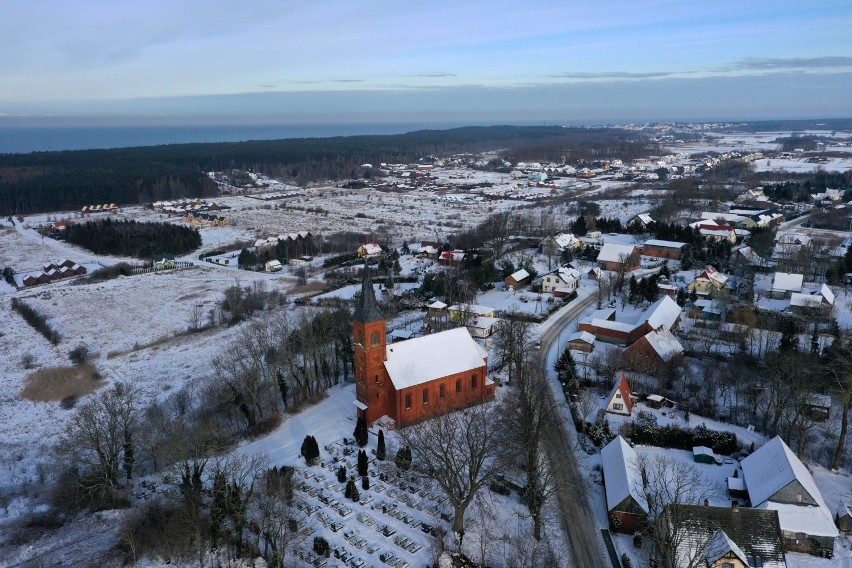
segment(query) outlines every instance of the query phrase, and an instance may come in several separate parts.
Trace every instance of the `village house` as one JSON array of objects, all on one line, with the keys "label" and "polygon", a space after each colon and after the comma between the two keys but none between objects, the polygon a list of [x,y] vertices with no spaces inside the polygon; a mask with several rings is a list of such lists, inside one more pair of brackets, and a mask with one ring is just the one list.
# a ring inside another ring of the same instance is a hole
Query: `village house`
[{"label": "village house", "polygon": [[495,317],[495,309],[487,306],[472,304],[455,304],[448,307],[447,311],[450,321],[457,324],[463,324],[472,317]]},{"label": "village house", "polygon": [[670,331],[675,328],[680,320],[681,308],[670,296],[664,296],[650,306],[632,323],[615,321],[615,309],[611,308],[594,311],[588,316],[581,319],[578,325],[578,330],[591,333],[599,340],[614,344],[631,345],[649,332],[662,326]]},{"label": "village house", "polygon": [[599,267],[603,270],[608,270],[618,272],[623,271],[628,272],[636,270],[640,268],[640,257],[633,245],[627,245],[612,243],[605,243],[601,248],[596,260]]},{"label": "village house", "polygon": [[676,566],[690,566],[699,568],[787,568],[786,560],[777,511],[746,508],[735,504],[731,507],[714,507],[706,505],[669,504],[655,524],[657,529],[670,534]]},{"label": "village house", "polygon": [[383,253],[383,249],[377,242],[373,241],[373,242],[366,243],[359,246],[356,252],[357,255],[362,258],[371,257],[375,257],[379,256]]},{"label": "village house", "polygon": [[804,411],[810,419],[818,421],[826,421],[829,417],[832,403],[829,395],[817,393],[810,393],[805,403]]},{"label": "village house", "polygon": [[826,284],[822,284],[818,290],[810,294],[795,292],[791,293],[790,298],[790,303],[791,311],[802,314],[812,312],[827,314],[833,306],[835,301],[835,295]]},{"label": "village house", "polygon": [[585,353],[590,353],[594,350],[595,342],[595,336],[589,332],[579,331],[570,335],[568,339],[568,348]]},{"label": "village house", "polygon": [[616,382],[606,400],[604,410],[610,413],[628,416],[631,415],[634,404],[632,399],[633,395],[625,375],[623,375]]},{"label": "village house", "polygon": [[563,252],[566,250],[575,249],[581,246],[581,241],[571,233],[561,233],[546,237],[539,243],[539,247],[542,252],[549,255],[549,251]]},{"label": "village house", "polygon": [[732,243],[736,243],[737,237],[736,230],[734,225],[706,222],[702,222],[698,227],[700,235],[707,239],[717,241],[722,241],[726,240]]},{"label": "village house", "polygon": [[541,280],[542,292],[549,293],[553,293],[557,296],[566,296],[576,291],[581,277],[580,272],[576,269],[568,267],[560,267],[552,272],[544,275]]},{"label": "village house", "polygon": [[627,226],[635,226],[639,228],[643,231],[646,231],[651,224],[655,222],[653,218],[647,213],[642,213],[637,215],[628,221]]},{"label": "village house", "polygon": [[280,261],[276,260],[270,260],[265,263],[265,272],[278,272],[284,269]]},{"label": "village house", "polygon": [[632,534],[643,528],[648,522],[649,507],[644,493],[641,475],[638,469],[636,451],[620,436],[618,436],[601,450],[602,471],[610,530],[624,534]]},{"label": "village house", "polygon": [[505,278],[505,282],[508,287],[514,289],[518,289],[527,285],[531,279],[530,273],[524,269],[520,269]]},{"label": "village house", "polygon": [[645,241],[641,250],[641,254],[646,256],[676,260],[680,260],[683,247],[686,246],[686,243],[664,240],[653,239]]},{"label": "village house", "polygon": [[668,379],[674,376],[677,368],[681,366],[684,354],[684,348],[670,330],[662,325],[639,338],[622,353],[622,359],[627,369],[648,375]]},{"label": "village house", "polygon": [[785,548],[791,551],[805,552],[816,555],[832,555],[834,542],[839,533],[834,523],[834,516],[825,503],[809,471],[784,442],[778,435],[740,462],[752,508],[777,511]]},{"label": "village house", "polygon": [[386,345],[387,324],[378,307],[369,271],[365,269],[361,294],[357,302],[353,319],[353,335],[355,350],[356,405],[358,414],[370,423],[386,416],[399,427],[423,420],[435,415],[493,399],[495,395],[495,385],[488,377],[487,352],[475,342],[467,328],[462,327]]},{"label": "village house", "polygon": [[716,270],[713,266],[707,265],[703,271],[697,275],[693,281],[687,286],[688,290],[695,291],[697,295],[702,296],[712,295],[725,288],[729,277],[726,275]]},{"label": "village house", "polygon": [[769,297],[777,299],[781,299],[790,298],[793,293],[801,293],[804,276],[800,274],[780,272],[775,272],[771,289],[767,292]]}]

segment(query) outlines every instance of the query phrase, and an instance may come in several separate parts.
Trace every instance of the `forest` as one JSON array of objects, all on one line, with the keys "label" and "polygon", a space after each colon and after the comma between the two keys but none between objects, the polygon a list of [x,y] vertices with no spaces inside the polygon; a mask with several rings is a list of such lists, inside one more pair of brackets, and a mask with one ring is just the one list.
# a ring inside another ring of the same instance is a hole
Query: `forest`
[{"label": "forest", "polygon": [[526,155],[524,147],[534,147],[536,153],[545,148],[552,157],[629,157],[646,146],[637,133],[613,128],[586,128],[494,126],[490,127],[468,127],[446,130],[424,130],[397,135],[381,135],[173,145],[97,150],[0,154],[0,214],[6,215],[77,209],[85,205],[108,203],[123,205],[193,196],[202,197],[217,194],[216,185],[204,172],[237,169],[256,171],[302,185],[319,180],[342,180],[358,177],[363,163],[409,163],[440,154],[516,149],[519,155]]},{"label": "forest", "polygon": [[69,225],[64,232],[57,232],[57,236],[99,254],[121,255],[147,259],[159,254],[184,254],[201,246],[201,236],[196,229],[171,224],[138,222],[131,220],[118,220],[106,219],[102,220]]}]

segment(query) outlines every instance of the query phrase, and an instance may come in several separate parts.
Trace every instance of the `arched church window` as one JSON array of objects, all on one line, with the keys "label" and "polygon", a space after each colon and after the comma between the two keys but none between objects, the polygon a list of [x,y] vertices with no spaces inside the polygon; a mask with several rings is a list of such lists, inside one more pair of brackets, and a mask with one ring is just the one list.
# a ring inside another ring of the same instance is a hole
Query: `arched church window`
[{"label": "arched church window", "polygon": [[371,339],[373,347],[374,346],[379,344],[379,333],[375,331],[373,331]]}]

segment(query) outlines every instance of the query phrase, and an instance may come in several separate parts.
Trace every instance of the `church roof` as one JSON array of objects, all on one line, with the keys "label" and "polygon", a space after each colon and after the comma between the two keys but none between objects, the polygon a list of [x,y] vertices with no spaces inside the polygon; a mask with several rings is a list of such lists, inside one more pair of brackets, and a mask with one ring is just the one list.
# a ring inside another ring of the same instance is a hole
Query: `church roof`
[{"label": "church roof", "polygon": [[369,266],[365,263],[361,294],[356,303],[354,317],[355,320],[362,323],[366,323],[385,320],[385,318],[379,310],[370,274]]},{"label": "church roof", "polygon": [[484,367],[486,362],[487,353],[475,342],[466,328],[461,327],[396,343],[387,346],[385,367],[394,386],[398,390],[425,383],[437,379]]}]

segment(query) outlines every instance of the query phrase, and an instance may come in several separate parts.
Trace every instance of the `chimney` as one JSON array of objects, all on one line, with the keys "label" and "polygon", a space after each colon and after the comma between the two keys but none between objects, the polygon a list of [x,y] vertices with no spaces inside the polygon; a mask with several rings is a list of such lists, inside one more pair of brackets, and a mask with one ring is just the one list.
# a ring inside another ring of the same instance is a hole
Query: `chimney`
[{"label": "chimney", "polygon": [[709,506],[709,499],[705,498],[704,501],[704,506],[707,507]]},{"label": "chimney", "polygon": [[739,503],[736,501],[732,501],[732,509],[735,513],[739,511]]}]

